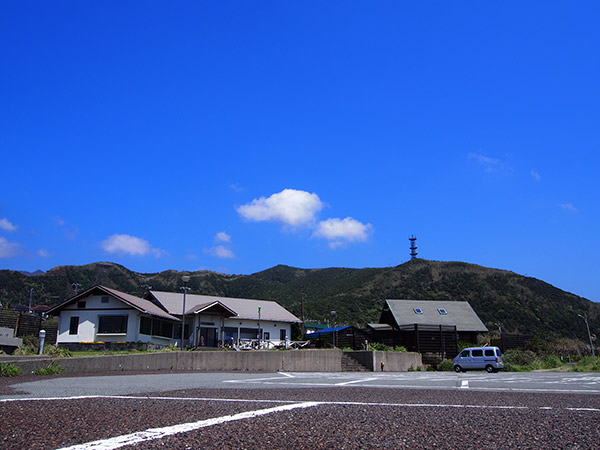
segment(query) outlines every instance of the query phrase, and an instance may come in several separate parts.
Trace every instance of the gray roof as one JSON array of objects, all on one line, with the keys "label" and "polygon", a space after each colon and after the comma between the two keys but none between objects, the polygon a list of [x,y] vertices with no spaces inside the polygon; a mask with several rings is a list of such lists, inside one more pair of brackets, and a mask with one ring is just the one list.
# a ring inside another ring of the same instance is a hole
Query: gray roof
[{"label": "gray roof", "polygon": [[[261,307],[261,320],[297,323],[302,321],[274,301],[211,296],[192,294],[186,294],[186,314],[196,312],[199,306],[214,302],[218,302],[237,314],[236,319],[245,319],[258,320],[258,307]],[[172,314],[181,315],[183,302],[183,294],[158,291],[153,290],[149,293]]]},{"label": "gray roof", "polygon": [[[468,302],[450,301],[418,300],[386,300],[384,311],[389,310],[394,318],[397,326],[417,324],[422,325],[447,325],[452,326],[456,325],[458,332],[488,332],[488,330],[472,308]],[[417,314],[414,309],[420,309],[423,314]],[[440,314],[440,309],[444,310],[448,314]]]}]

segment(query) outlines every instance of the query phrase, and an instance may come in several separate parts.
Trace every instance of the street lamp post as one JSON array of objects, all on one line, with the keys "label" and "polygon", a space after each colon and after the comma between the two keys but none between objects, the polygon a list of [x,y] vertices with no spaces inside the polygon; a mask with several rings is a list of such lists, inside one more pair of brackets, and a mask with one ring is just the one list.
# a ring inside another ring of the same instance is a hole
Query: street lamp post
[{"label": "street lamp post", "polygon": [[262,342],[261,322],[261,306],[259,306],[258,309],[258,333],[259,347],[261,346]]},{"label": "street lamp post", "polygon": [[183,288],[183,304],[182,313],[181,336],[181,349],[183,350],[184,346],[184,342],[185,320],[185,312],[186,294],[188,289],[187,284],[190,280],[190,276],[184,274],[181,278],[184,284]]},{"label": "street lamp post", "polygon": [[593,344],[589,326],[587,315],[585,312],[583,316],[579,314],[577,316],[585,320],[587,330],[588,338],[589,340],[592,353],[592,356],[595,357],[595,352]]},{"label": "street lamp post", "polygon": [[335,327],[336,329],[337,320],[336,322],[337,313],[336,311],[332,311],[329,313],[331,313],[333,320],[333,329],[332,336],[333,346],[336,347],[336,334]]}]

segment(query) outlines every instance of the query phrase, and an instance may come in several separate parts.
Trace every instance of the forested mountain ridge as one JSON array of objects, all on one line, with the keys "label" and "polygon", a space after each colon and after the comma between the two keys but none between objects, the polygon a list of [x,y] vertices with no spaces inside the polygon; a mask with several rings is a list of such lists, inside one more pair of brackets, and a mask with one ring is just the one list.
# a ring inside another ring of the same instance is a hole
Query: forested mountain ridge
[{"label": "forested mountain ridge", "polygon": [[[587,338],[585,324],[577,314],[587,313],[593,334],[600,328],[600,305],[575,295],[568,293],[540,280],[507,271],[460,262],[444,262],[415,259],[395,267],[354,269],[344,268],[302,269],[281,265],[250,275],[229,275],[206,271],[189,272],[191,293],[235,297],[275,300],[300,317],[302,293],[305,299],[305,317],[307,321],[331,321],[330,311],[337,311],[337,323],[364,325],[368,322],[378,322],[384,299],[420,299],[468,301],[489,329],[496,329],[500,323],[503,331],[529,333],[551,337]],[[34,289],[33,304],[57,304],[75,294],[75,283],[86,289],[98,283],[141,297],[149,285],[154,290],[177,292],[182,285],[180,278],[183,273],[171,270],[158,273],[137,273],[115,263],[101,262],[80,266],[58,266],[44,273],[31,275],[9,270],[0,270],[0,301],[6,306],[28,303],[30,287]]]}]

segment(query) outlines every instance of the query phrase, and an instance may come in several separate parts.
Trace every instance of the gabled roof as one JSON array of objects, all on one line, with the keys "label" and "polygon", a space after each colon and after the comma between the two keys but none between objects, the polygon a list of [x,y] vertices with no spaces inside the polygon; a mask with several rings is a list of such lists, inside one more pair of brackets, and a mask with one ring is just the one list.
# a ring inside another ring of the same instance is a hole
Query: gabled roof
[{"label": "gabled roof", "polygon": [[190,313],[200,314],[204,313],[206,314],[210,313],[220,315],[225,317],[229,317],[236,316],[236,312],[230,309],[219,301],[214,301],[212,302],[208,302],[204,304],[197,305],[190,309]]},{"label": "gabled roof", "polygon": [[70,305],[91,295],[109,295],[121,301],[131,307],[143,313],[175,321],[179,321],[181,320],[169,314],[152,302],[144,299],[109,288],[100,285],[96,285],[89,289],[80,293],[60,304],[52,308],[48,312],[49,315],[57,315],[63,309]]},{"label": "gabled roof", "polygon": [[[213,302],[218,302],[235,313],[237,318],[244,319],[258,320],[258,307],[261,307],[261,320],[297,323],[302,322],[298,318],[274,301],[235,298],[211,296],[192,294],[186,294],[186,314],[195,312],[198,306],[207,304]],[[163,306],[171,314],[182,315],[183,295],[184,294],[158,291],[149,291],[150,295]]]},{"label": "gabled roof", "polygon": [[386,300],[380,322],[389,324],[397,327],[416,324],[423,325],[443,325],[456,326],[458,332],[488,332],[488,330],[472,308],[468,302],[452,301],[416,300]]}]

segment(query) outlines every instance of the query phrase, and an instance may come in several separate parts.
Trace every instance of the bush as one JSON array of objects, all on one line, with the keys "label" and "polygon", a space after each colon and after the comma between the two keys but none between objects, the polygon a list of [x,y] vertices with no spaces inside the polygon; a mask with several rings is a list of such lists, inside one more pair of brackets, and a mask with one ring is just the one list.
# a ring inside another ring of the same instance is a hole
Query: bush
[{"label": "bush", "polygon": [[60,374],[64,373],[64,368],[54,361],[52,361],[47,367],[38,369],[33,373],[36,375],[53,375]]},{"label": "bush", "polygon": [[558,357],[554,355],[546,355],[541,361],[541,367],[544,369],[552,369],[560,367],[563,365],[562,362],[559,357]]},{"label": "bush", "polygon": [[24,336],[22,345],[15,350],[14,355],[20,356],[33,355],[37,354],[38,348],[38,339],[34,336]]},{"label": "bush", "polygon": [[503,357],[503,361],[510,364],[515,365],[524,366],[531,365],[535,362],[537,358],[535,353],[529,350],[517,349],[512,349],[504,353]]},{"label": "bush", "polygon": [[0,375],[1,377],[5,377],[20,376],[22,373],[21,369],[13,364],[9,363],[4,363],[0,364]]},{"label": "bush", "polygon": [[442,360],[437,366],[437,371],[452,371],[453,369],[453,361],[451,360]]},{"label": "bush", "polygon": [[369,346],[369,350],[374,351],[392,351],[392,349],[388,346],[384,344],[378,343],[370,343]]},{"label": "bush", "polygon": [[581,358],[579,362],[578,362],[572,370],[580,372],[587,371],[600,371],[600,357],[595,357],[588,356]]}]

